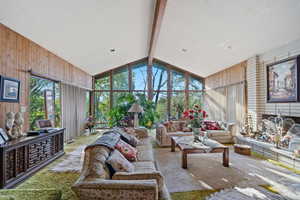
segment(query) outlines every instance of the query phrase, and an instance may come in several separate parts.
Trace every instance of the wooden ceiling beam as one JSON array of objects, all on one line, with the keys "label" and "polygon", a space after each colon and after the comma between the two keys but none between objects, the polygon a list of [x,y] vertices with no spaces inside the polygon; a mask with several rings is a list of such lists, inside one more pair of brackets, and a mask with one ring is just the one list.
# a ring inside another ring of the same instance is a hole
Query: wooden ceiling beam
[{"label": "wooden ceiling beam", "polygon": [[148,65],[151,66],[152,66],[153,62],[154,54],[158,39],[161,27],[163,17],[165,13],[166,3],[167,5],[167,0],[156,0],[155,10],[152,27],[151,34],[151,36],[149,45],[148,60]]}]

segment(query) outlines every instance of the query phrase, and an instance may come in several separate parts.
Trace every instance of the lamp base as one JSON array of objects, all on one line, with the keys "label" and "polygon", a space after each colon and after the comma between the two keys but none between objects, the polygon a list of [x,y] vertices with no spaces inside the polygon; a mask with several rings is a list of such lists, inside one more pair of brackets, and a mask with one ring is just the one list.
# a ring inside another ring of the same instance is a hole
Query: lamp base
[{"label": "lamp base", "polygon": [[138,128],[139,126],[138,113],[134,113],[134,128]]}]

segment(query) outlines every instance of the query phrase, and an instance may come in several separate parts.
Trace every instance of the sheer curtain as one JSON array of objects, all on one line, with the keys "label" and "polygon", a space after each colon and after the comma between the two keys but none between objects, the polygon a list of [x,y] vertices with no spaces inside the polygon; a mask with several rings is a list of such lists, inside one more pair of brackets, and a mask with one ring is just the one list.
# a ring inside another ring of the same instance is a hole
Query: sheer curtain
[{"label": "sheer curtain", "polygon": [[85,115],[85,106],[86,90],[73,86],[61,83],[62,99],[62,125],[65,129],[66,127],[65,136],[65,141],[68,141],[76,137],[81,135],[84,131]]}]

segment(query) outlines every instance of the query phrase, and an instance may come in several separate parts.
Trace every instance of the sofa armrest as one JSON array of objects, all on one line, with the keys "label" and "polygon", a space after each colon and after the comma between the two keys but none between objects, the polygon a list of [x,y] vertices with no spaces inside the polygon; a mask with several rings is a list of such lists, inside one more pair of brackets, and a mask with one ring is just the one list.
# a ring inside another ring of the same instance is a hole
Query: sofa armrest
[{"label": "sofa armrest", "polygon": [[232,137],[235,136],[235,131],[236,123],[228,123],[227,125],[227,129]]},{"label": "sofa armrest", "polygon": [[164,140],[167,136],[167,129],[163,124],[159,124],[158,126],[157,124],[156,133],[156,139],[161,142],[164,141]]},{"label": "sofa armrest", "polygon": [[115,199],[125,199],[132,200],[136,199],[157,200],[158,198],[158,191],[157,184],[155,180],[119,180],[119,181],[103,179],[92,179],[94,180],[78,181],[72,186],[72,190],[76,193],[80,200],[88,200],[93,199],[98,200],[114,198]]},{"label": "sofa armrest", "polygon": [[154,179],[157,181],[158,187],[161,190],[164,184],[164,177],[161,173],[160,171],[150,171],[148,172],[130,172],[132,173],[124,172],[117,172],[113,175],[112,179],[115,180],[149,180]]}]

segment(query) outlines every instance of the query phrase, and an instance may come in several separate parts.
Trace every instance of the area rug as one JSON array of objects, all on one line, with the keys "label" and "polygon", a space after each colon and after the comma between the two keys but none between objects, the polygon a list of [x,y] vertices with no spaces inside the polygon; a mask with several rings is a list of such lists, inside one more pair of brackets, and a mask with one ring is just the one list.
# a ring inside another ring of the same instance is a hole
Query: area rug
[{"label": "area rug", "polygon": [[285,198],[278,194],[276,194],[265,189],[261,187],[249,188],[250,187],[244,188],[234,187],[236,188],[230,189],[226,189],[219,192],[213,194],[209,197],[206,198],[206,200],[286,200]]},{"label": "area rug", "polygon": [[56,173],[63,172],[79,172],[81,171],[84,157],[84,149],[86,146],[87,145],[82,145],[78,147],[73,151],[69,153],[57,164],[53,167],[48,170]]},{"label": "area rug", "polygon": [[246,187],[253,188],[263,185],[272,185],[275,190],[279,192],[285,197],[296,200],[300,195],[300,175],[294,173],[284,168],[275,165],[267,161],[253,157],[245,156],[234,153],[232,147],[230,147],[230,168],[223,167],[222,162],[222,153],[210,154],[196,154],[188,155],[188,169],[183,169],[181,166],[181,153],[177,148],[176,152],[170,152],[170,148],[154,148],[157,165],[165,177],[167,187],[170,192],[184,192],[198,190],[217,190],[230,189],[235,187],[246,188]]}]

